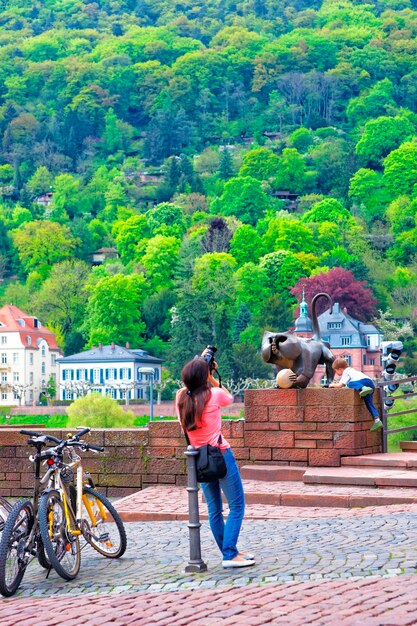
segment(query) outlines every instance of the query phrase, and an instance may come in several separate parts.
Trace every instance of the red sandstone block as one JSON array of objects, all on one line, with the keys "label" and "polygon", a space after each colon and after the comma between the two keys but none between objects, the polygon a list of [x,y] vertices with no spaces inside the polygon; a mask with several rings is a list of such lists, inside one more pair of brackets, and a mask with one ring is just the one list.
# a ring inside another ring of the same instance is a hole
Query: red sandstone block
[{"label": "red sandstone block", "polygon": [[173,421],[159,422],[149,422],[149,434],[151,438],[156,437],[177,437],[181,436],[181,427],[178,420]]},{"label": "red sandstone block", "polygon": [[360,449],[366,446],[366,437],[364,432],[357,432],[355,433],[334,433],[334,442],[335,448],[345,448]]},{"label": "red sandstone block", "polygon": [[319,440],[317,439],[326,440],[332,440],[334,435],[330,432],[324,432],[316,431],[314,432],[295,432],[295,440],[299,439],[310,440]]},{"label": "red sandstone block", "polygon": [[362,426],[361,423],[356,423],[341,421],[334,422],[320,423],[319,429],[323,431],[346,432],[357,432],[362,430]]},{"label": "red sandstone block", "polygon": [[290,462],[294,461],[301,462],[306,462],[308,459],[308,449],[272,449],[272,460],[277,461],[283,461]]},{"label": "red sandstone block", "polygon": [[257,447],[278,448],[293,447],[294,441],[294,437],[292,433],[286,432],[279,432],[252,431],[245,433],[245,443],[248,448]]},{"label": "red sandstone block", "polygon": [[311,387],[299,390],[299,403],[305,406],[320,406],[324,407],[345,406],[350,406],[356,402],[355,399],[354,391],[346,388],[342,389]]},{"label": "red sandstone block", "polygon": [[307,432],[313,432],[317,430],[317,424],[313,422],[295,422],[297,423],[291,422],[281,422],[280,425],[280,430],[285,431],[295,431],[293,432],[299,431],[304,433]]},{"label": "red sandstone block", "polygon": [[250,459],[253,461],[261,461],[272,460],[272,450],[269,448],[251,448],[250,451]]},{"label": "red sandstone block", "polygon": [[[158,447],[152,447],[146,447],[146,455],[151,456],[155,458],[174,458],[176,455],[176,449],[174,446]],[[184,450],[181,450],[182,455],[184,454]],[[176,457],[179,458],[181,457]]]},{"label": "red sandstone block", "polygon": [[304,411],[304,420],[307,422],[326,422],[330,421],[329,412],[328,407],[324,406],[305,406]]},{"label": "red sandstone block", "polygon": [[146,484],[154,484],[158,482],[158,477],[156,474],[150,475],[152,474],[147,474],[142,477],[142,481],[143,487],[144,488]]},{"label": "red sandstone block", "polygon": [[298,422],[303,421],[303,407],[277,406],[269,406],[268,411],[269,421],[288,422]]},{"label": "red sandstone block", "polygon": [[187,477],[185,476],[181,476],[177,475],[176,478],[176,485],[182,486],[186,486],[187,484]]},{"label": "red sandstone block", "polygon": [[108,487],[106,486],[129,487],[133,487],[140,488],[142,485],[142,475],[118,474],[99,474],[98,485]]},{"label": "red sandstone block", "polygon": [[104,447],[109,446],[118,446],[118,447],[146,445],[148,441],[148,429],[139,428],[135,430],[129,429],[104,429]]},{"label": "red sandstone block", "polygon": [[8,488],[0,488],[0,495],[4,497],[9,497],[11,494],[11,490]]},{"label": "red sandstone block", "polygon": [[228,442],[233,449],[244,448],[245,446],[245,440],[242,438],[231,438],[230,436],[226,438]]},{"label": "red sandstone block", "polygon": [[240,460],[244,461],[249,459],[249,449],[244,447],[239,448],[239,447],[236,448],[232,446],[234,457],[235,455],[236,460]]},{"label": "red sandstone block", "polygon": [[320,449],[331,449],[334,447],[333,440],[317,440],[317,448]]},{"label": "red sandstone block", "polygon": [[332,421],[355,422],[358,412],[357,407],[347,405],[344,406],[329,407],[329,417]]},{"label": "red sandstone block", "polygon": [[245,421],[244,419],[241,419],[237,420],[223,421],[223,423],[229,423],[230,429],[230,436],[234,439],[242,439],[244,438],[245,426]]},{"label": "red sandstone block", "polygon": [[26,444],[28,437],[20,434],[18,430],[14,429],[5,429],[0,429],[0,446],[21,446]]},{"label": "red sandstone block", "polygon": [[28,472],[33,471],[33,465],[28,458],[24,459],[25,458],[15,459],[9,458],[0,459],[0,471],[5,472],[24,472],[24,471]]},{"label": "red sandstone block", "polygon": [[128,473],[134,474],[145,473],[146,471],[146,461],[143,459],[126,459],[125,461],[119,460],[106,460],[101,466],[97,465],[94,469],[94,471],[100,474],[105,473],[123,474]]},{"label": "red sandstone block", "polygon": [[294,447],[297,448],[303,448],[314,449],[317,447],[316,442],[317,441],[305,440],[300,439],[295,441]]},{"label": "red sandstone block", "polygon": [[137,489],[135,488],[131,488],[127,487],[123,488],[115,487],[109,487],[108,486],[106,495],[109,497],[113,497],[122,498],[126,496],[131,495],[137,491]]},{"label": "red sandstone block", "polygon": [[311,466],[321,466],[336,467],[340,466],[340,451],[332,449],[333,450],[318,449],[314,450],[308,450],[308,464]]},{"label": "red sandstone block", "polygon": [[118,446],[106,446],[105,451],[105,456],[108,458],[138,458],[138,451],[141,448],[137,446],[126,446],[122,447]]},{"label": "red sandstone block", "polygon": [[185,460],[175,459],[153,459],[151,458],[148,462],[144,472],[147,474],[169,475],[174,474],[184,474],[186,470]]},{"label": "red sandstone block", "polygon": [[175,484],[176,475],[170,475],[164,474],[158,476],[158,483],[161,484]]},{"label": "red sandstone block", "polygon": [[21,488],[33,488],[34,484],[34,477],[33,473],[22,473],[18,475],[18,476],[15,480],[19,482]]},{"label": "red sandstone block", "polygon": [[246,406],[244,411],[246,424],[253,421],[257,422],[258,421],[268,421],[268,406]]},{"label": "red sandstone block", "polygon": [[12,472],[7,472],[4,477],[5,480],[16,480],[20,479],[20,473]]},{"label": "red sandstone block", "polygon": [[19,487],[15,488],[10,489],[10,496],[16,498],[22,498],[31,497],[32,495],[32,490],[30,489],[18,488]]},{"label": "red sandstone block", "polygon": [[244,393],[244,397],[245,407],[264,406],[298,406],[299,403],[298,398],[298,390],[294,389],[258,389],[256,390],[246,390]]},{"label": "red sandstone block", "polygon": [[157,447],[172,447],[179,448],[183,447],[185,451],[187,445],[187,441],[186,443],[185,437],[171,438],[163,437],[157,438],[152,438],[151,446],[152,448]]},{"label": "red sandstone block", "polygon": [[245,433],[248,433],[250,431],[276,431],[280,430],[280,423],[276,422],[250,422],[245,424]]},{"label": "red sandstone block", "polygon": [[[18,446],[12,446],[8,447],[4,446],[0,446],[0,459],[3,458],[16,458],[16,456],[27,456],[31,453],[28,447],[22,448]],[[24,452],[24,454],[18,454],[18,452]]]}]

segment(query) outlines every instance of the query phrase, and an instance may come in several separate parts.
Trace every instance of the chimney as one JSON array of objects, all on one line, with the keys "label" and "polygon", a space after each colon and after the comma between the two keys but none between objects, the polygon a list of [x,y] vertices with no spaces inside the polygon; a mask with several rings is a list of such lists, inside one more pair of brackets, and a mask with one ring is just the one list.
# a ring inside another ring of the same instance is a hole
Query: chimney
[{"label": "chimney", "polygon": [[91,349],[94,350],[96,349],[96,347],[94,344]]},{"label": "chimney", "polygon": [[130,343],[128,342],[126,342],[126,349],[130,349]]},{"label": "chimney", "polygon": [[103,347],[102,342],[99,342],[99,347],[98,345],[100,351],[101,350],[102,350]]},{"label": "chimney", "polygon": [[115,349],[115,344],[113,341],[111,344],[111,350],[114,351]]}]

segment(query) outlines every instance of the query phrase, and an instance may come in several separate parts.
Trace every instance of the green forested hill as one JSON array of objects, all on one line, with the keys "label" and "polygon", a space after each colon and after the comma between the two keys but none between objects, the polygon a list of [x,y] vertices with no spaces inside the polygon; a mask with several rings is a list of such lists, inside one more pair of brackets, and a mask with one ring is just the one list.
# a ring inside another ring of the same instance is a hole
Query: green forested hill
[{"label": "green forested hill", "polygon": [[[380,314],[384,330],[407,341],[409,356],[405,367],[414,372],[411,325],[416,324],[417,296],[417,1],[383,0],[373,2],[272,0],[229,1],[81,0],[0,0],[0,274],[3,278],[1,304],[11,302],[38,316],[56,333],[66,354],[101,341],[129,342],[165,357],[173,372],[208,343],[217,344],[224,371],[235,376],[263,372],[256,352],[264,329],[283,330],[290,326],[302,284],[309,294],[319,283],[358,317],[369,320]],[[116,248],[119,257],[92,269],[91,253],[102,248]],[[387,317],[402,320],[388,329]]]}]

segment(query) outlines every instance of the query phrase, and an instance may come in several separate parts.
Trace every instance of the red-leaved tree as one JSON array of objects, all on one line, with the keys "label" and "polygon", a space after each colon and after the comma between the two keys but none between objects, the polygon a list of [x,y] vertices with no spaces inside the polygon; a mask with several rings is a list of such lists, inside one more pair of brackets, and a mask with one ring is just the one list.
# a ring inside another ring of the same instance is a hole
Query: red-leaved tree
[{"label": "red-leaved tree", "polygon": [[[310,277],[301,279],[294,287],[291,292],[297,299],[300,303],[304,288],[305,298],[310,307],[313,296],[320,292],[326,292],[332,297],[333,301],[340,304],[341,309],[346,308],[348,314],[354,318],[364,322],[369,321],[375,317],[376,313],[376,300],[373,296],[370,288],[366,286],[366,281],[357,281],[351,271],[338,267],[331,269],[327,272]],[[319,316],[328,306],[327,300],[323,298],[318,300],[317,305],[317,312]]]}]

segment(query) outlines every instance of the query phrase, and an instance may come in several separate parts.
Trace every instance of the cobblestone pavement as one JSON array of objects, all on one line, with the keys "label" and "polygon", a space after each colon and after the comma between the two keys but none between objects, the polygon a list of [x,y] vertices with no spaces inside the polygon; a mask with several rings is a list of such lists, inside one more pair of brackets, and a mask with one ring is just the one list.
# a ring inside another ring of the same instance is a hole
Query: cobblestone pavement
[{"label": "cobblestone pavement", "polygon": [[356,516],[329,517],[322,509],[322,517],[245,521],[241,536],[241,547],[257,553],[257,566],[241,570],[224,570],[206,521],[202,528],[202,554],[208,565],[208,572],[200,574],[184,574],[184,567],[188,559],[188,530],[185,522],[127,523],[128,548],[124,557],[115,561],[103,559],[88,546],[84,550],[80,573],[73,582],[64,582],[53,571],[48,579],[37,563],[30,566],[15,597],[2,600],[0,608],[0,626],[16,624],[27,626],[43,624],[73,626],[80,624],[132,624],[185,625],[200,622],[206,626],[222,624],[307,624],[341,626],[399,626],[403,624],[417,624],[416,566],[417,562],[417,507],[391,508],[387,511],[374,510],[367,515],[365,511]]}]

